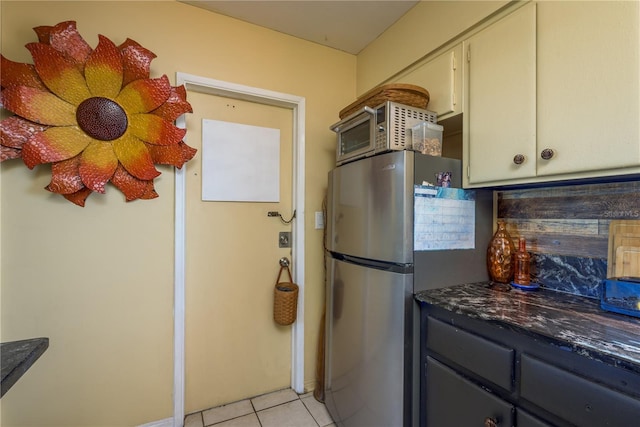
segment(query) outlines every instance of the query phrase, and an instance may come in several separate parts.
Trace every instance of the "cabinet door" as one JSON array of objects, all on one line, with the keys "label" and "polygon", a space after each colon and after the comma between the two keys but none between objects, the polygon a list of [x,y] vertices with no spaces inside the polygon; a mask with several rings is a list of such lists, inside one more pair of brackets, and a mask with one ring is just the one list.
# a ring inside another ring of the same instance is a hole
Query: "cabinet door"
[{"label": "cabinet door", "polygon": [[461,112],[461,100],[462,76],[460,62],[462,55],[462,43],[452,49],[432,59],[399,78],[397,82],[415,84],[423,87],[429,91],[430,99],[427,109],[436,112],[439,119],[445,118]]},{"label": "cabinet door", "polygon": [[517,427],[552,427],[552,425],[544,422],[522,410],[518,408],[517,413]]},{"label": "cabinet door", "polygon": [[628,426],[637,425],[640,418],[640,400],[611,389],[605,386],[542,361],[526,354],[521,357],[520,397],[574,425],[584,427],[621,426]]},{"label": "cabinet door", "polygon": [[[468,163],[468,184],[477,184],[503,180],[535,177],[536,133],[536,70],[535,66],[536,50],[536,5],[531,3],[522,7],[473,36],[463,43],[467,56],[465,78],[467,85],[467,95],[464,100],[465,158]],[[513,162],[516,155],[524,156],[524,160],[520,165]]]},{"label": "cabinet door", "polygon": [[447,427],[480,426],[484,425],[491,420],[498,426],[513,426],[514,410],[513,406],[487,391],[465,379],[454,371],[432,358],[427,356],[426,413],[427,427]]},{"label": "cabinet door", "polygon": [[[538,75],[538,176],[615,169],[640,165],[640,69],[640,34],[639,30],[640,6],[639,1],[543,1],[538,4],[538,53],[537,57]],[[554,149],[554,156],[546,161],[540,159],[540,151],[546,148]]]}]

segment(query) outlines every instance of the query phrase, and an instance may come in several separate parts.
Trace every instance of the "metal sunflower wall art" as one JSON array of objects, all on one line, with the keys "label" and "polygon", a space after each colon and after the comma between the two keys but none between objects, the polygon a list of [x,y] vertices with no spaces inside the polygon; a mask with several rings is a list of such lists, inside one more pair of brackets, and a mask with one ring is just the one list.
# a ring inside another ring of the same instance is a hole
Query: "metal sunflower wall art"
[{"label": "metal sunflower wall art", "polygon": [[105,193],[106,184],[110,182],[124,194],[127,201],[157,198],[153,181],[160,173],[154,165],[167,164],[180,168],[195,155],[196,150],[183,142],[187,130],[174,126],[175,119],[192,110],[187,100],[184,86],[172,87],[166,75],[155,79],[150,78],[150,63],[157,56],[129,38],[119,46],[100,34],[97,47],[93,50],[78,32],[74,20],[53,25],[34,28],[40,42],[25,45],[33,57],[33,65],[10,61],[0,54],[0,106],[15,114],[0,122],[0,161],[21,158],[30,170],[40,164],[51,163],[51,180],[46,190],[62,195],[76,205],[84,206],[87,197],[94,192]]}]

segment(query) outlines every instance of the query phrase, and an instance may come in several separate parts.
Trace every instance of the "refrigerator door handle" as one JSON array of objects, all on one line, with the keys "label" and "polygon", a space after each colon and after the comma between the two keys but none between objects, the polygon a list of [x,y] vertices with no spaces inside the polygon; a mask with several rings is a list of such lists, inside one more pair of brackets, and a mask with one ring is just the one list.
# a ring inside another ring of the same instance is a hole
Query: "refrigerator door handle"
[{"label": "refrigerator door handle", "polygon": [[333,258],[342,261],[364,267],[377,269],[402,274],[409,274],[413,273],[413,264],[408,264],[388,262],[367,259],[344,254],[342,254],[331,251],[330,252]]}]

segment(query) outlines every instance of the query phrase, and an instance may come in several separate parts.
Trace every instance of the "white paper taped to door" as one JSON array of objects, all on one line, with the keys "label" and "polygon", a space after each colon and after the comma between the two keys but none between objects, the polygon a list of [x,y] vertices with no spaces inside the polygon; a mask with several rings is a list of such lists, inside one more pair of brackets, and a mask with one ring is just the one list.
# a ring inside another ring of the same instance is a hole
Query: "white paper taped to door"
[{"label": "white paper taped to door", "polygon": [[415,185],[414,190],[414,251],[421,251],[465,249],[475,249],[475,191],[456,188],[451,188]]}]

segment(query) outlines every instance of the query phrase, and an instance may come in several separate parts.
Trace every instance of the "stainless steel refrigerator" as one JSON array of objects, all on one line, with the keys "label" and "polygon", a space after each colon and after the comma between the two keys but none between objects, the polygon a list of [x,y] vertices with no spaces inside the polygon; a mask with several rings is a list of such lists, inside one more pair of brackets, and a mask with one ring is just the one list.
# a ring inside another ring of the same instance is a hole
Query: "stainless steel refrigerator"
[{"label": "stainless steel refrigerator", "polygon": [[411,151],[394,151],[339,166],[329,173],[328,193],[326,318],[325,333],[325,405],[339,427],[396,427],[417,425],[419,402],[419,325],[418,306],[413,297],[417,291],[488,279],[485,252],[492,234],[492,192],[461,190],[461,164],[459,160],[424,155]]}]

